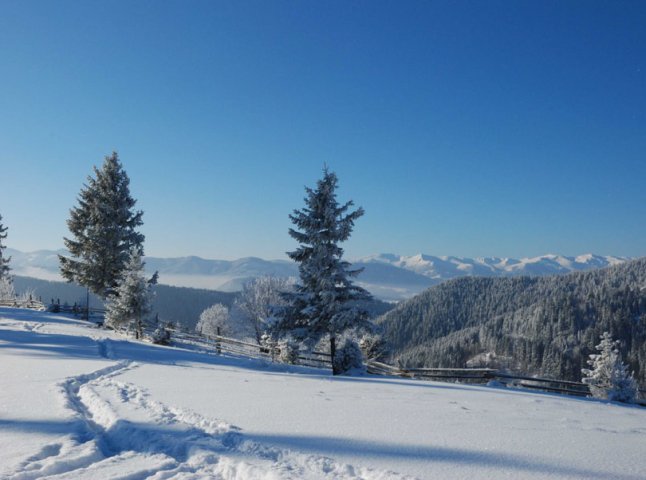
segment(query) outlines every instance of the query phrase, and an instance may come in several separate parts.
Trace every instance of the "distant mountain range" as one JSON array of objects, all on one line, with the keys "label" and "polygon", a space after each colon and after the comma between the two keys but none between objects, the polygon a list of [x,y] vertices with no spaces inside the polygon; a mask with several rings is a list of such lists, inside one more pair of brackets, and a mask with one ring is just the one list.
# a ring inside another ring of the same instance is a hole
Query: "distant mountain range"
[{"label": "distant mountain range", "polygon": [[[496,257],[471,258],[423,255],[404,256],[391,254],[380,254],[357,259],[353,263],[353,267],[364,269],[356,281],[378,298],[393,301],[409,298],[426,289],[445,280],[465,276],[503,277],[524,275],[541,276],[589,270],[624,263],[629,258],[613,256],[604,256],[589,254],[572,257],[550,254],[537,257],[517,259]],[[298,268],[293,262],[285,260],[264,260],[253,256],[231,261],[205,259],[195,256],[172,258],[146,257],[146,267],[149,272],[160,271],[160,283],[177,286],[212,289],[231,292],[240,290],[243,284],[251,278],[265,275],[284,276],[298,276]],[[58,254],[66,254],[65,250],[43,250],[27,253],[8,248],[5,254],[12,257],[11,266],[15,274],[49,280],[60,280],[58,261]]]}]

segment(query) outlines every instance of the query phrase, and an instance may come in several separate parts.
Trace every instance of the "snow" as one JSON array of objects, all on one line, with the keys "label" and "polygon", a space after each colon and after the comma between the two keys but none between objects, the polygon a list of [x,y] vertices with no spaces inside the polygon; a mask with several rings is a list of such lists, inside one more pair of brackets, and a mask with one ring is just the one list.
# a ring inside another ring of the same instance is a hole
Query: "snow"
[{"label": "snow", "polygon": [[471,479],[486,478],[631,479],[646,478],[646,408],[516,390],[408,380],[378,376],[332,377],[326,371],[301,367],[285,367],[248,359],[212,355],[184,349],[152,346],[59,315],[0,307],[0,479],[211,478],[236,479]]}]

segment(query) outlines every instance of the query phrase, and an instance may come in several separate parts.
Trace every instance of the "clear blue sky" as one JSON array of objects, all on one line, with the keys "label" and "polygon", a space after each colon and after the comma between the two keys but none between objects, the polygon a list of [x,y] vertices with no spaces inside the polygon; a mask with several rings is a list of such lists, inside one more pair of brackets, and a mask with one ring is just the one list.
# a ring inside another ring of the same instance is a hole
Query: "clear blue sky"
[{"label": "clear blue sky", "polygon": [[8,246],[24,250],[61,247],[69,210],[92,167],[116,149],[131,179],[131,190],[144,214],[147,254],[161,256],[198,255],[209,258],[235,258],[252,255],[278,259],[296,245],[287,234],[290,210],[303,206],[303,185],[314,185],[325,161],[340,176],[340,200],[352,198],[366,210],[345,250],[351,258],[379,252],[472,256],[528,256],[550,252],[568,254],[589,253],[646,256],[646,2],[578,1],[292,1],[0,1],[0,6],[0,211],[9,230]]}]

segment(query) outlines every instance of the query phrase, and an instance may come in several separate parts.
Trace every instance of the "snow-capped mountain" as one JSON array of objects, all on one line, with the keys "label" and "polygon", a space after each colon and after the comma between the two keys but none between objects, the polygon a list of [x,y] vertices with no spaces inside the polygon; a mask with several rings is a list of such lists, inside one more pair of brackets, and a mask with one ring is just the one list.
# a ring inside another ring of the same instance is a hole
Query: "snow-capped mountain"
[{"label": "snow-capped mountain", "polygon": [[546,275],[559,274],[605,267],[625,262],[629,258],[621,257],[586,254],[573,257],[550,254],[534,257],[517,259],[500,257],[484,257],[472,258],[448,256],[435,256],[420,254],[409,256],[400,256],[392,254],[380,254],[359,259],[357,263],[368,264],[376,263],[390,265],[408,270],[436,280],[444,280],[466,275],[481,276],[538,275]]},{"label": "snow-capped mountain", "polygon": [[[628,258],[587,254],[573,257],[550,254],[536,257],[518,259],[497,257],[486,257],[472,258],[448,256],[379,254],[358,259],[353,262],[354,268],[364,268],[356,281],[377,297],[386,300],[399,300],[410,297],[433,285],[445,280],[467,275],[478,276],[548,275],[600,268],[624,262]],[[240,290],[244,282],[252,278],[265,275],[286,276],[298,276],[297,264],[286,260],[265,260],[254,257],[247,257],[236,260],[213,260],[190,256],[173,258],[146,257],[146,267],[149,272],[159,271],[161,283],[179,286],[235,291]],[[12,257],[11,264],[14,274],[50,280],[60,280],[57,254],[66,254],[65,250],[43,250],[26,253],[7,248],[6,254]]]}]

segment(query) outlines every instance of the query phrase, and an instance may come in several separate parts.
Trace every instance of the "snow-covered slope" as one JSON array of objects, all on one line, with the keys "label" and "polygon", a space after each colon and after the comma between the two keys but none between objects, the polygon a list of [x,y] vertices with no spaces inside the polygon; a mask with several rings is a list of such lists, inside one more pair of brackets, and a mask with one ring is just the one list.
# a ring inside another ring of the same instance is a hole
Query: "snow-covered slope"
[{"label": "snow-covered slope", "polygon": [[[363,269],[357,281],[377,297],[386,300],[399,300],[411,297],[431,286],[445,280],[466,275],[483,276],[546,275],[566,273],[604,267],[627,261],[625,257],[602,256],[590,254],[570,257],[549,254],[537,257],[517,259],[494,257],[472,258],[423,255],[403,256],[391,254],[380,254],[358,259],[353,262],[354,267]],[[146,257],[146,267],[149,272],[160,271],[160,283],[177,286],[214,289],[226,291],[239,291],[246,280],[263,275],[288,276],[298,276],[296,264],[286,260],[264,260],[253,256],[231,261],[203,259],[195,256],[190,257],[168,258]],[[28,253],[7,249],[7,254],[12,256],[12,267],[16,274],[51,280],[59,279],[57,254],[66,252],[45,250]]]},{"label": "snow-covered slope", "polygon": [[605,479],[634,480],[646,477],[643,447],[646,442],[646,409],[538,393],[381,377],[332,377],[323,370],[269,365],[261,362],[135,342],[62,316],[0,307],[0,479],[206,479],[440,479]]}]

